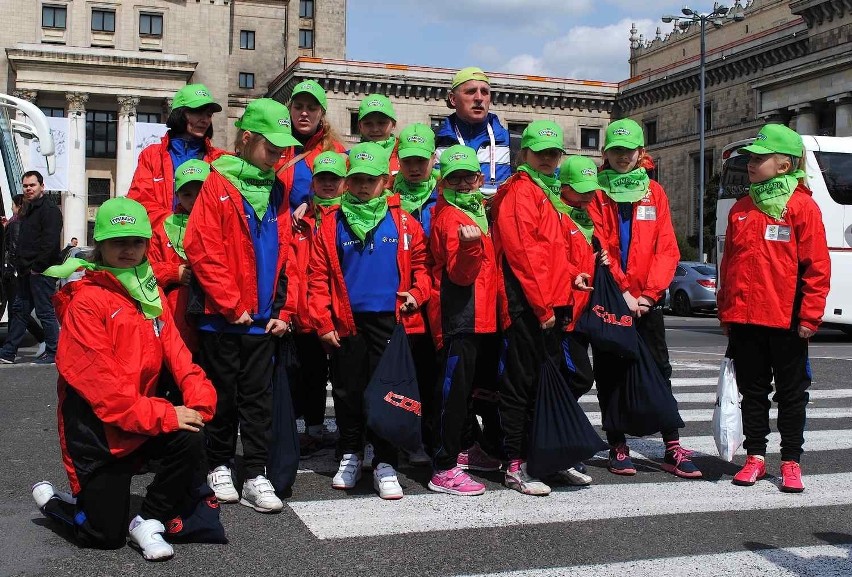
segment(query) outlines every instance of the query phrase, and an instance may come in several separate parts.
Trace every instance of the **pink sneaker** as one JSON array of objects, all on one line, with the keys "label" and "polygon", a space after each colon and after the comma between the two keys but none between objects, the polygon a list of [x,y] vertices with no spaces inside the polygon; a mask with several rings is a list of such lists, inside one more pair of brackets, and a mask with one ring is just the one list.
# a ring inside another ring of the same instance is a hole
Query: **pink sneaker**
[{"label": "pink sneaker", "polygon": [[457,467],[443,471],[436,471],[428,484],[428,488],[433,491],[462,496],[474,496],[483,494],[486,489],[485,485],[474,480],[466,473]]},{"label": "pink sneaker", "polygon": [[457,459],[457,467],[464,470],[487,471],[499,471],[502,465],[500,460],[492,457],[482,450],[478,443],[476,443],[468,449],[459,453]]}]

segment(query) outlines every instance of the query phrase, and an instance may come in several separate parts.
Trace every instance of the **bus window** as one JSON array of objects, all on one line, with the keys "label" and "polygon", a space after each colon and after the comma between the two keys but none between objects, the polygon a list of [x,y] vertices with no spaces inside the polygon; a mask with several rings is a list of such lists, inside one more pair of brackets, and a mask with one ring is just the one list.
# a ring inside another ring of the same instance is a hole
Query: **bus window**
[{"label": "bus window", "polygon": [[843,205],[852,205],[852,154],[836,152],[815,152],[814,153],[828,191],[832,199],[837,203]]},{"label": "bus window", "polygon": [[723,164],[720,180],[719,199],[738,199],[746,195],[749,189],[749,181],[747,169],[748,159],[748,154],[738,155],[731,155]]}]

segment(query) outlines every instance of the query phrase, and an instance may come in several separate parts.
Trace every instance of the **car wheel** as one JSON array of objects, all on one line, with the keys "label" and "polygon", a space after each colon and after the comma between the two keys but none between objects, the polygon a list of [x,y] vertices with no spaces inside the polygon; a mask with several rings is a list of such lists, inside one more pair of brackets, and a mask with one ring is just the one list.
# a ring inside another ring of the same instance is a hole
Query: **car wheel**
[{"label": "car wheel", "polygon": [[679,316],[691,316],[692,312],[690,301],[688,295],[683,291],[677,291],[673,297],[672,306],[674,313]]}]

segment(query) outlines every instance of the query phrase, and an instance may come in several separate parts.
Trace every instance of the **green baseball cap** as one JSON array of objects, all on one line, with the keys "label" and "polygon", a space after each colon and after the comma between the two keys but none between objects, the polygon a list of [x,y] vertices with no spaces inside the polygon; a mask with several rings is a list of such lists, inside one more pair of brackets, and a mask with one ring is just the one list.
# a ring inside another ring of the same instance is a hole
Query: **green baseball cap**
[{"label": "green baseball cap", "polygon": [[250,102],[246,107],[244,112],[240,119],[235,122],[235,126],[243,130],[263,135],[272,144],[279,147],[298,146],[302,145],[292,135],[291,119],[287,107],[275,100],[267,98],[260,98]]},{"label": "green baseball cap", "polygon": [[207,87],[202,84],[188,84],[177,91],[172,101],[172,110],[182,107],[196,109],[209,106],[216,112],[222,112],[222,106],[214,101]]},{"label": "green baseball cap", "polygon": [[559,179],[562,184],[570,186],[572,189],[581,194],[593,192],[601,188],[598,182],[598,168],[594,161],[588,157],[576,155],[571,155],[562,164],[560,168]]},{"label": "green baseball cap", "polygon": [[379,145],[373,142],[364,142],[353,146],[349,153],[349,160],[350,166],[346,176],[357,174],[364,174],[372,176],[380,176],[389,174],[389,158],[387,152]]},{"label": "green baseball cap", "polygon": [[114,238],[125,237],[140,237],[150,239],[152,235],[152,230],[149,218],[145,209],[140,203],[126,197],[116,197],[108,200],[101,205],[96,214],[93,237],[96,242]]},{"label": "green baseball cap", "polygon": [[401,159],[412,157],[417,157],[427,159],[431,159],[434,155],[436,149],[434,132],[429,126],[420,123],[416,123],[408,126],[400,132],[398,143],[398,157]]},{"label": "green baseball cap", "polygon": [[359,107],[358,120],[360,121],[367,115],[374,112],[378,112],[384,114],[396,122],[397,117],[389,98],[380,94],[370,94],[362,100]]},{"label": "green baseball cap", "polygon": [[489,83],[489,80],[486,74],[479,67],[467,67],[460,70],[453,78],[451,89],[454,89],[462,84],[471,80],[477,80]]},{"label": "green baseball cap", "polygon": [[645,142],[643,129],[638,123],[631,119],[625,118],[613,122],[609,124],[606,130],[604,151],[608,150],[614,147],[620,147],[633,150],[644,147]]},{"label": "green baseball cap", "polygon": [[321,173],[330,173],[340,177],[345,177],[347,174],[347,162],[345,156],[334,151],[327,151],[318,155],[315,159],[312,167],[314,175]]},{"label": "green baseball cap", "polygon": [[327,110],[327,98],[325,90],[314,80],[304,80],[295,86],[292,92],[290,102],[299,94],[304,93],[308,94],[314,97],[323,109],[323,110]]},{"label": "green baseball cap", "polygon": [[190,159],[179,165],[175,173],[175,192],[179,191],[186,183],[195,181],[203,183],[210,173],[210,165],[205,161],[198,159]]},{"label": "green baseball cap", "polygon": [[445,150],[440,157],[440,167],[441,177],[445,178],[454,172],[462,170],[470,171],[476,173],[481,172],[481,167],[475,150],[470,147],[462,145],[453,145]]},{"label": "green baseball cap", "polygon": [[564,153],[565,152],[564,145],[563,131],[555,122],[547,120],[538,120],[530,123],[522,133],[521,148],[527,148],[535,152],[537,152],[548,149],[557,149]]},{"label": "green baseball cap", "polygon": [[797,133],[784,125],[771,123],[763,126],[759,132],[755,141],[750,145],[739,149],[738,152],[743,152],[757,154],[759,155],[776,153],[789,155],[798,158],[802,157],[804,153],[802,137]]}]

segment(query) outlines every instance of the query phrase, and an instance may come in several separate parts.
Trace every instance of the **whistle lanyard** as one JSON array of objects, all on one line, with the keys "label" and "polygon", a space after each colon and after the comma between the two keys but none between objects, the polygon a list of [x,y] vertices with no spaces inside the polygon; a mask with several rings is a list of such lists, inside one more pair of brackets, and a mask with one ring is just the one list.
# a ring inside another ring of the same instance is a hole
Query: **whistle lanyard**
[{"label": "whistle lanyard", "polygon": [[[490,155],[490,177],[489,184],[493,186],[496,184],[496,141],[493,129],[490,122],[486,122],[487,129],[490,145],[489,149]],[[454,125],[455,134],[460,145],[466,145],[466,144],[457,125]]]}]

